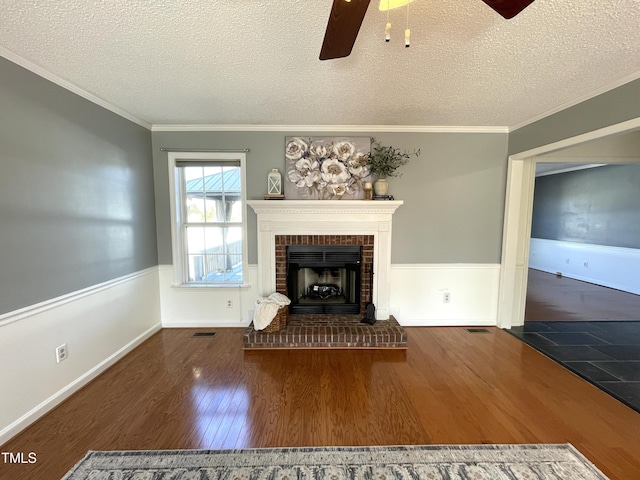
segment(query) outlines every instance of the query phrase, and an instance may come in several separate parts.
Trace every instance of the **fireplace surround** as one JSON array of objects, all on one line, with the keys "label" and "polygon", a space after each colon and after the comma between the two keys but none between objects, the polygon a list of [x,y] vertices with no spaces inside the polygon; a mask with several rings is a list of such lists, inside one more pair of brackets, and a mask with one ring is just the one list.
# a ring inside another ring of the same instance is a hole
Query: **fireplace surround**
[{"label": "fireplace surround", "polygon": [[363,314],[367,303],[371,302],[371,280],[374,239],[372,235],[349,236],[345,235],[299,236],[276,235],[276,287],[279,292],[288,296],[292,301],[289,312],[293,314]]},{"label": "fireplace surround", "polygon": [[370,300],[376,307],[376,320],[388,320],[390,315],[389,305],[392,216],[396,209],[402,205],[402,201],[333,200],[320,201],[306,200],[249,200],[248,205],[257,213],[258,245],[258,288],[260,295],[265,296],[277,291],[285,293],[287,288],[286,277],[286,247],[290,245],[357,245],[363,247],[363,262],[369,262],[370,269],[361,274],[361,281],[364,285],[360,298],[361,310]]}]

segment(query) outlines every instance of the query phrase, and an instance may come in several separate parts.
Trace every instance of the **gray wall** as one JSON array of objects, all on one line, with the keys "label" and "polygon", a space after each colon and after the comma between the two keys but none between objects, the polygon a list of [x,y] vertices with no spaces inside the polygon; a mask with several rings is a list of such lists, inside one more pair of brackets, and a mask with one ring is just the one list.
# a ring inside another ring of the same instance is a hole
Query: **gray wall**
[{"label": "gray wall", "polygon": [[640,117],[640,79],[638,79],[576,105],[549,116],[511,132],[509,136],[509,155],[525,151],[623,122]]},{"label": "gray wall", "polygon": [[532,237],[537,238],[640,249],[640,165],[610,165],[601,167],[540,177],[536,178],[532,225]]},{"label": "gray wall", "polygon": [[[403,177],[390,179],[390,193],[406,203],[394,214],[392,263],[500,263],[507,157],[507,134],[463,133],[359,133],[349,134],[355,136],[373,136],[383,144],[409,150],[421,149],[421,156],[402,168]],[[247,198],[260,200],[266,194],[267,176],[272,168],[284,169],[284,136],[296,135],[309,136],[345,136],[345,132],[152,132],[159,264],[171,264],[170,208],[167,153],[159,151],[161,147],[190,148],[251,149],[247,156]],[[249,207],[248,217],[249,263],[257,263],[256,217]]]},{"label": "gray wall", "polygon": [[0,57],[0,169],[0,273],[0,314],[11,311],[149,267],[157,265],[150,131],[106,110]]}]

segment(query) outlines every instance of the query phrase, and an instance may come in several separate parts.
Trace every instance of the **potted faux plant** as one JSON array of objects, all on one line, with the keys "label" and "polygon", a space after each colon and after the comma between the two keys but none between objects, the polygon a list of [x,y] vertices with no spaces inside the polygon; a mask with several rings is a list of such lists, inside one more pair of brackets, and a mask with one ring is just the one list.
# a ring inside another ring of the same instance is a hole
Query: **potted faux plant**
[{"label": "potted faux plant", "polygon": [[386,179],[389,177],[398,177],[402,174],[397,170],[402,166],[407,164],[412,156],[420,156],[420,150],[415,150],[411,153],[399,149],[391,146],[384,146],[372,138],[372,148],[368,158],[368,166],[370,171],[377,179],[373,186],[375,195],[382,196],[388,194],[388,184]]}]

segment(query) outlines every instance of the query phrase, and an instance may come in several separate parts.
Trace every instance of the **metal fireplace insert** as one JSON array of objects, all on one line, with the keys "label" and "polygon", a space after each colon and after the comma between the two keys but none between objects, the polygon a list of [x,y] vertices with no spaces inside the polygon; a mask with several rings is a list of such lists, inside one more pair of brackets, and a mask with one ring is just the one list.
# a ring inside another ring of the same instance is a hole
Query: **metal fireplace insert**
[{"label": "metal fireplace insert", "polygon": [[362,246],[324,245],[292,245],[287,247],[287,294],[291,301],[289,308],[291,314],[356,314],[360,313]]}]

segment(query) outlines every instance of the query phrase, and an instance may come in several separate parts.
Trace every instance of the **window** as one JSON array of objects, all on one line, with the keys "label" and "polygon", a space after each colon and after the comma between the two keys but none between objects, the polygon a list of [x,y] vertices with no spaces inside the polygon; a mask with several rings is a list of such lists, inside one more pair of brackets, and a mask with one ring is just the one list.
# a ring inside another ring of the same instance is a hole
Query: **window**
[{"label": "window", "polygon": [[172,199],[172,214],[173,260],[177,283],[185,285],[241,285],[244,281],[244,267],[246,256],[244,170],[245,153],[206,153],[170,153],[169,157]]}]

